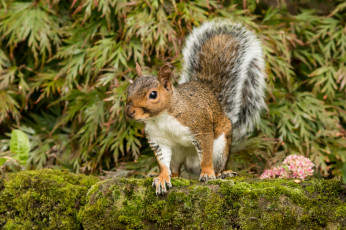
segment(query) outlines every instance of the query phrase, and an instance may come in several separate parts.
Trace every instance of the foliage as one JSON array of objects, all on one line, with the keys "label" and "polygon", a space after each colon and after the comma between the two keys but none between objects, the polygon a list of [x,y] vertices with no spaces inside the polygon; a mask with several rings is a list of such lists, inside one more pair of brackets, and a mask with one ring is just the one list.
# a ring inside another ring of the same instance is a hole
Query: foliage
[{"label": "foliage", "polygon": [[345,5],[343,1],[320,0],[318,5],[313,1],[259,1],[255,0],[243,1],[238,0],[224,1],[172,1],[83,0],[66,1],[38,0],[33,1],[10,0],[0,3],[0,132],[1,142],[0,151],[8,151],[10,138],[5,135],[15,128],[20,129],[28,135],[31,145],[29,164],[35,168],[49,167],[53,165],[81,171],[92,171],[117,167],[118,158],[140,160],[139,155],[143,141],[142,125],[126,119],[124,115],[124,101],[126,89],[134,74],[135,60],[145,67],[145,72],[155,74],[162,63],[169,62],[176,67],[175,73],[179,73],[181,64],[181,52],[185,38],[191,29],[204,21],[217,17],[229,18],[240,22],[255,31],[262,42],[267,63],[268,109],[262,116],[262,122],[252,137],[234,146],[229,166],[234,170],[260,173],[266,167],[276,165],[289,154],[300,154],[310,158],[316,164],[316,172],[323,176],[339,176],[345,174],[346,150],[345,134],[346,108],[345,86],[346,82],[345,66],[346,54]]},{"label": "foliage", "polygon": [[10,146],[10,151],[16,155],[13,158],[17,160],[21,165],[25,165],[27,161],[29,153],[30,147],[29,139],[28,138],[26,134],[20,130],[12,130]]},{"label": "foliage", "polygon": [[20,130],[13,129],[11,134],[10,145],[10,151],[8,152],[4,152],[0,154],[0,169],[1,171],[5,171],[7,167],[12,169],[13,170],[19,169],[25,167],[28,159],[29,158],[30,144],[28,137],[25,133]]}]

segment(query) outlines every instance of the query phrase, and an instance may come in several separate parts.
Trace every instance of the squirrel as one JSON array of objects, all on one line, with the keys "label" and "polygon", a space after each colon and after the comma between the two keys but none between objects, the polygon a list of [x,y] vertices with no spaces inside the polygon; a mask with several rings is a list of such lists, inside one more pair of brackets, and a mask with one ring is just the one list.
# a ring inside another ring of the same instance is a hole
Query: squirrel
[{"label": "squirrel", "polygon": [[141,67],[136,62],[136,70],[139,77],[128,87],[125,112],[129,117],[145,123],[145,130],[148,141],[155,154],[160,170],[158,177],[154,178],[153,185],[156,189],[156,194],[164,194],[172,187],[171,178],[179,176],[182,164],[187,172],[201,175],[198,180],[205,181],[229,175],[230,171],[224,171],[228,159],[232,142],[238,140],[252,130],[254,125],[259,119],[259,113],[265,106],[264,98],[265,84],[265,65],[260,42],[252,32],[246,29],[240,24],[227,21],[217,20],[204,23],[198,28],[194,28],[192,32],[188,37],[183,52],[184,65],[179,84],[174,86],[171,80],[173,74],[168,64],[162,66],[157,76],[146,75],[142,74]]}]

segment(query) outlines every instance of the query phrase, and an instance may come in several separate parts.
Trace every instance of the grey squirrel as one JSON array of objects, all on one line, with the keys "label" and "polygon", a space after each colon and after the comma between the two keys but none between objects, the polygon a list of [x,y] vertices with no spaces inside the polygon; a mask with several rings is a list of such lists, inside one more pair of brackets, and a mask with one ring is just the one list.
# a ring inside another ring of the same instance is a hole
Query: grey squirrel
[{"label": "grey squirrel", "polygon": [[173,86],[171,79],[171,68],[167,65],[162,66],[157,76],[143,75],[140,66],[136,63],[136,69],[139,77],[128,87],[126,105],[126,114],[135,120],[144,122],[147,139],[155,154],[161,172],[153,181],[157,194],[163,194],[172,186],[169,178],[179,176],[182,164],[187,172],[200,174],[200,181],[205,181],[229,175],[230,171],[224,171],[227,162],[232,141],[237,140],[253,129],[254,123],[258,121],[261,109],[265,107],[264,94],[266,77],[262,49],[259,41],[252,32],[246,29],[240,24],[234,24],[228,21],[217,20],[205,23],[198,28],[194,29],[187,39],[186,46],[183,51],[184,64],[179,86]]}]

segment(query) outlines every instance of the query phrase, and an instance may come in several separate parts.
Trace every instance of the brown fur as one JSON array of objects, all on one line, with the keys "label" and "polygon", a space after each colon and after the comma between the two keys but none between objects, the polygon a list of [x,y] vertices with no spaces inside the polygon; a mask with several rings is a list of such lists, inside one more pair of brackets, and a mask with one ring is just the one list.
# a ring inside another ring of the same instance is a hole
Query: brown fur
[{"label": "brown fur", "polygon": [[177,119],[182,125],[188,127],[195,136],[195,137],[198,142],[202,152],[201,165],[202,172],[201,173],[201,177],[215,178],[215,173],[213,167],[213,140],[223,133],[225,133],[227,142],[224,155],[226,160],[228,158],[229,148],[231,141],[231,122],[224,113],[219,103],[211,89],[205,84],[198,82],[188,82],[174,88],[174,93],[172,96],[172,106],[166,111],[171,115]]},{"label": "brown fur", "polygon": [[[127,102],[126,111],[127,115],[134,119],[139,121],[143,121],[149,118],[149,117],[157,115],[164,110],[167,109],[170,103],[170,96],[171,92],[164,88],[162,84],[158,81],[156,77],[148,76],[144,76],[137,79],[129,88],[127,92]],[[158,95],[157,99],[148,100],[150,92],[157,91]],[[168,86],[170,89],[171,85]]]},{"label": "brown fur", "polygon": [[[196,147],[201,151],[201,171],[200,180],[205,181],[209,179],[214,179],[215,175],[223,171],[229,154],[229,149],[231,145],[231,123],[223,111],[220,104],[211,88],[206,84],[201,82],[193,81],[173,87],[172,83],[170,82],[171,72],[168,66],[163,66],[160,71],[158,78],[145,76],[139,78],[129,87],[128,92],[126,111],[127,115],[137,120],[143,121],[161,113],[166,112],[177,119],[179,123],[189,128],[196,140]],[[213,169],[213,145],[214,139],[224,133],[226,140],[226,146],[224,152],[225,163],[217,169]],[[160,174],[155,183],[157,190],[161,191],[166,189],[165,183],[169,183],[168,169],[158,160],[160,170]],[[157,91],[158,95],[156,99],[150,99],[149,95],[153,90]],[[178,176],[180,172],[174,172],[174,176]],[[137,73],[141,71],[137,67]],[[207,72],[213,70],[203,70]],[[212,46],[208,42],[208,46]]]},{"label": "brown fur", "polygon": [[[195,73],[200,80],[210,85],[216,95],[220,94],[220,87],[224,78],[227,77],[228,71],[228,66],[233,66],[237,56],[238,56],[239,46],[238,42],[231,36],[226,34],[219,34],[221,35],[216,35],[206,41],[202,47],[199,57],[199,60],[201,68]],[[222,60],[218,59],[222,56]]]},{"label": "brown fur", "polygon": [[180,175],[180,173],[176,172],[172,172],[172,176],[171,174],[172,178],[174,178],[181,176]]}]

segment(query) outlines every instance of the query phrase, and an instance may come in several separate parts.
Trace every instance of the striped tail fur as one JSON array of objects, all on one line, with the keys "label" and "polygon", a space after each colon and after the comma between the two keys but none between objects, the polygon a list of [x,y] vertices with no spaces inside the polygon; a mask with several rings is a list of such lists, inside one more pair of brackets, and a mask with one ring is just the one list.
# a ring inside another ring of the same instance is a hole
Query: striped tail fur
[{"label": "striped tail fur", "polygon": [[237,141],[253,130],[255,123],[259,121],[260,113],[261,109],[266,107],[264,100],[265,82],[266,75],[262,50],[260,42],[256,37],[254,33],[244,28],[241,24],[237,24],[227,21],[210,21],[193,30],[186,40],[186,45],[183,51],[184,63],[183,70],[180,81],[182,83],[189,81],[201,81],[207,84],[212,88],[221,104],[226,114],[232,123],[233,135],[233,141]]}]

